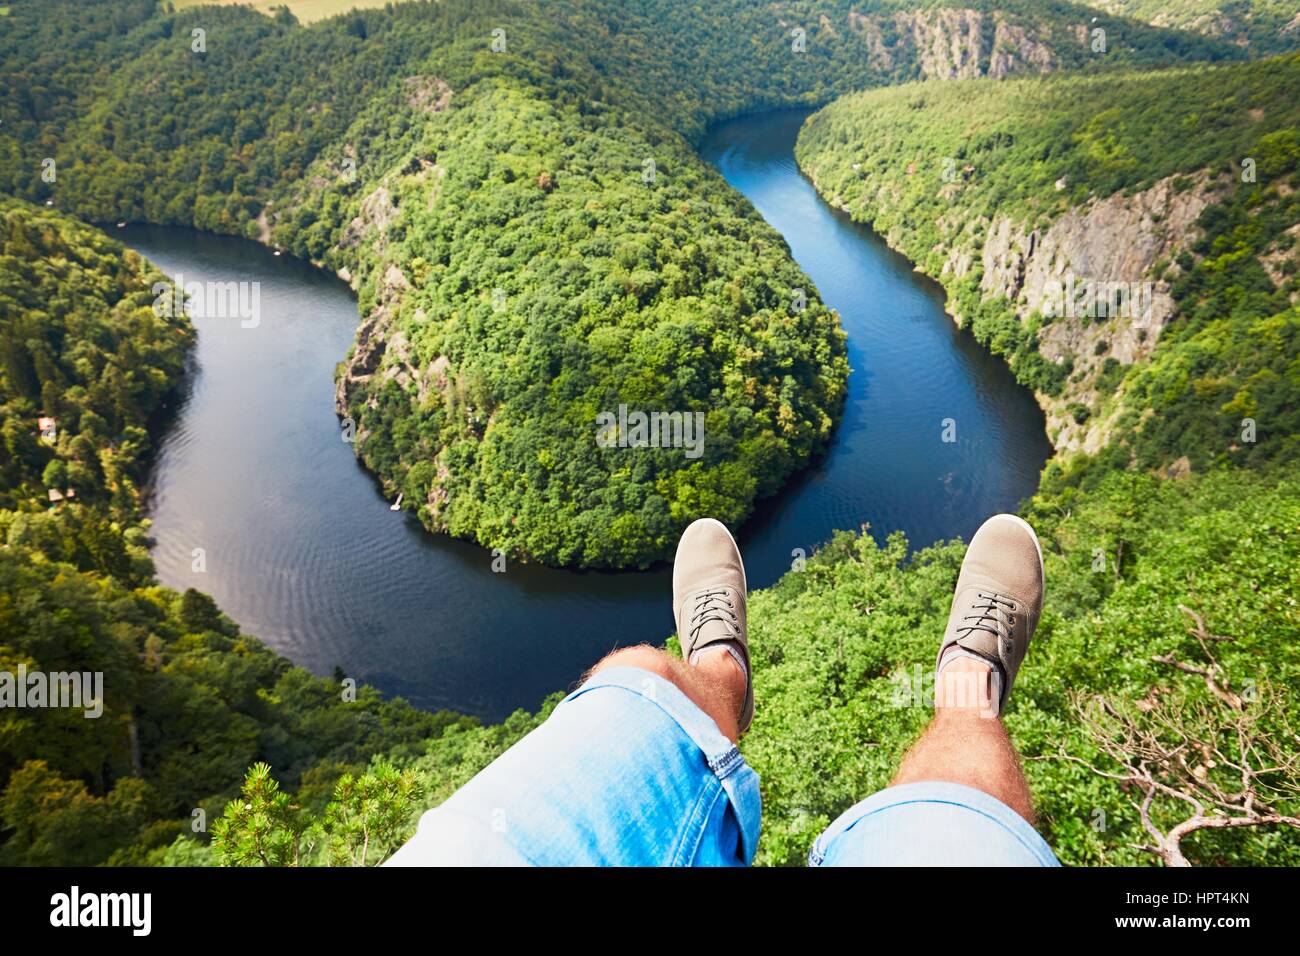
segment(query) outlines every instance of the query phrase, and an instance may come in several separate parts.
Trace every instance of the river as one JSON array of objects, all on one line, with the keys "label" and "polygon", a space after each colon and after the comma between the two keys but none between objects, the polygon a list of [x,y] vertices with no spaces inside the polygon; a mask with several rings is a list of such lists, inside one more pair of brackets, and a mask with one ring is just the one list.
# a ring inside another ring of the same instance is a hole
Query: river
[{"label": "river", "polygon": [[[624,573],[578,572],[513,564],[494,574],[490,551],[427,532],[406,512],[394,513],[341,437],[333,406],[333,370],[350,346],[358,321],[355,298],[341,280],[249,241],[173,228],[130,226],[115,233],[173,277],[189,282],[257,282],[261,317],[256,328],[198,314],[199,341],[182,402],[162,437],[147,496],[158,575],[169,587],[204,589],[241,626],[293,661],[323,675],[340,666],[348,675],[427,709],[448,708],[494,720],[573,684],[584,669],[616,645],[660,641],[672,631],[669,568]],[[795,549],[809,552],[836,530],[869,524],[878,538],[901,528],[914,546],[972,533],[989,513],[1010,509],[1033,490],[1049,449],[1042,415],[1028,391],[945,314],[943,292],[870,233],[825,204],[793,163],[793,146],[804,112],[781,111],[719,124],[702,144],[701,153],[785,237],[795,258],[844,323],[852,372],[844,414],[829,451],[761,507],[739,533],[751,588],[764,588],[790,567]],[[942,441],[943,419],[955,421],[956,442]]]}]

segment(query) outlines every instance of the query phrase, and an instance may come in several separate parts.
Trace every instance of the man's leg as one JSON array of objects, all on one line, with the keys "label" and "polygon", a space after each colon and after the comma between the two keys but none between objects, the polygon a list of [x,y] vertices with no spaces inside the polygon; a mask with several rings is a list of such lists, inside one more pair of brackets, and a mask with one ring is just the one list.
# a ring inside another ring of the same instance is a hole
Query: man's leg
[{"label": "man's leg", "polygon": [[1027,785],[1000,716],[1040,615],[1044,590],[1041,552],[1031,527],[1015,516],[999,515],[986,521],[970,544],[956,587],[952,608],[936,664],[935,717],[906,755],[892,785],[847,810],[817,839],[808,857],[813,865],[1058,865],[1050,849],[1032,827],[1033,809]]},{"label": "man's leg", "polygon": [[674,567],[674,611],[685,661],[648,646],[621,649],[603,659],[542,725],[490,764],[443,804],[423,815],[416,835],[388,861],[395,865],[746,865],[754,858],[761,812],[757,776],[741,757],[735,742],[752,715],[752,685],[749,678],[743,565],[733,540],[720,522],[697,521],[683,534]]},{"label": "man's leg", "polygon": [[1000,719],[991,713],[992,665],[969,658],[959,658],[947,664],[936,680],[935,716],[921,737],[906,754],[891,786],[928,781],[947,781],[983,791],[1010,807],[1031,824],[1035,820],[1029,791],[1016,752]]},{"label": "man's leg", "polygon": [[638,668],[657,675],[673,684],[712,719],[724,735],[734,743],[739,739],[738,722],[747,687],[747,675],[740,665],[721,648],[699,655],[694,665],[647,645],[619,649],[606,656],[588,673],[588,679],[609,668]]}]

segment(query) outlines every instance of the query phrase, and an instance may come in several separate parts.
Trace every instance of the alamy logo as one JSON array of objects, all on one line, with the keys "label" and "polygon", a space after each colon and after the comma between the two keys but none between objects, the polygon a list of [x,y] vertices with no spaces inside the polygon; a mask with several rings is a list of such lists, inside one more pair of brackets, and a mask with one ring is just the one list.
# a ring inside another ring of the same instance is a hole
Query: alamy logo
[{"label": "alamy logo", "polygon": [[1044,282],[1039,310],[1044,316],[1073,318],[1124,317],[1138,320],[1139,326],[1144,326],[1150,316],[1154,294],[1154,283],[1095,280],[1090,278],[1078,278],[1070,271],[1065,276],[1065,282],[1054,279]]},{"label": "alamy logo", "polygon": [[600,448],[638,448],[643,447],[666,448],[683,448],[687,459],[699,459],[704,451],[705,414],[701,412],[655,412],[629,411],[627,405],[619,404],[617,413],[606,411],[598,412],[595,421],[598,427],[596,442]]},{"label": "alamy logo", "polygon": [[134,936],[149,936],[151,929],[151,893],[81,893],[78,886],[73,885],[68,893],[56,893],[51,898],[50,925],[56,927],[130,927]]},{"label": "alamy logo", "polygon": [[161,317],[178,317],[183,314],[194,318],[239,319],[242,328],[256,328],[260,323],[260,282],[213,281],[185,283],[183,274],[178,272],[172,283],[158,282],[153,284],[152,292],[155,297],[152,309]]},{"label": "alamy logo", "polygon": [[0,671],[0,709],[57,708],[83,709],[85,719],[96,719],[103,714],[103,672],[60,672],[28,671],[25,665],[20,664],[16,672]]}]

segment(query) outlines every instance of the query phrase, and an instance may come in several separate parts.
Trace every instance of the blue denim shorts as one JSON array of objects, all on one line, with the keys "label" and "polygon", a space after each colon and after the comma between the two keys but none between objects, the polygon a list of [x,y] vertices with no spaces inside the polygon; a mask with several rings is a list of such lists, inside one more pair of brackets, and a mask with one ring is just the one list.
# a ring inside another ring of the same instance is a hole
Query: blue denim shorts
[{"label": "blue denim shorts", "polygon": [[755,853],[761,815],[758,776],[712,720],[669,681],[640,668],[614,667],[600,671],[558,705],[546,722],[512,747],[440,806],[423,814],[416,835],[388,861],[390,865],[573,865],[582,866],[749,865]]},{"label": "blue denim shorts", "polygon": [[1060,866],[1049,846],[1023,817],[994,797],[982,791],[954,783],[931,781],[888,787],[846,810],[816,839],[807,860],[813,866]]},{"label": "blue denim shorts", "polygon": [[[549,719],[472,779],[442,805],[423,814],[416,835],[389,860],[389,865],[489,865],[744,866],[753,860],[762,818],[758,776],[713,721],[670,682],[641,668],[617,667],[600,671],[558,706]],[[890,865],[1058,865],[1046,843],[1019,815],[991,796],[968,787],[935,782],[887,788],[847,810],[815,842],[808,861],[817,866]]]}]

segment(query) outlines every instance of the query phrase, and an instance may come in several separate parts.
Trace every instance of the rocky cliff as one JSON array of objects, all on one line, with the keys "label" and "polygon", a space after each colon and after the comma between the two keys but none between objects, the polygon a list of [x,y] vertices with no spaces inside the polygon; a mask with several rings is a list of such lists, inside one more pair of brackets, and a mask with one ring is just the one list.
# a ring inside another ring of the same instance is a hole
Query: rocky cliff
[{"label": "rocky cliff", "polygon": [[[1049,362],[1070,370],[1058,395],[1035,390],[1035,398],[1046,414],[1048,435],[1057,451],[1097,451],[1106,444],[1112,419],[1121,410],[1109,401],[1114,383],[1103,375],[1109,365],[1122,369],[1148,359],[1175,310],[1169,287],[1180,271],[1174,260],[1198,240],[1195,224],[1202,211],[1221,196],[1226,185],[1203,172],[1195,176],[1170,176],[1133,195],[1116,194],[1075,206],[1046,225],[1033,227],[1005,215],[939,222],[948,238],[933,249],[929,261],[942,263],[936,271],[918,263],[917,270],[929,274],[951,291],[959,281],[975,278],[984,301],[1005,300],[1019,323],[1037,325],[1038,352]],[[803,167],[824,199],[852,216],[855,211],[843,196],[822,189],[815,168]],[[898,229],[882,234],[888,245],[916,260],[920,258]],[[967,320],[958,310],[952,315],[959,326]]]},{"label": "rocky cliff", "polygon": [[863,38],[869,49],[872,66],[887,74],[904,64],[914,64],[914,77],[949,79],[986,77],[1001,78],[1015,73],[1051,71],[1056,61],[1051,45],[1053,32],[1048,25],[1013,21],[1008,14],[961,8],[941,8],[925,10],[869,14],[849,12],[848,26]]},{"label": "rocky cliff", "polygon": [[[1077,421],[1071,408],[1101,409],[1107,397],[1099,380],[1109,358],[1125,367],[1148,358],[1175,310],[1168,286],[1178,271],[1172,260],[1196,240],[1195,220],[1221,190],[1204,174],[1196,177],[1168,177],[1133,195],[1117,194],[1070,209],[1045,228],[1030,228],[1004,215],[983,223],[979,286],[985,297],[1008,300],[1022,323],[1036,314],[1044,318],[1038,333],[1040,354],[1058,366],[1069,362],[1073,369],[1059,397],[1037,396],[1048,417],[1048,432],[1058,449],[1097,451],[1105,443],[1110,416]],[[943,272],[960,279],[973,265],[970,249],[957,246],[949,251]]]}]

